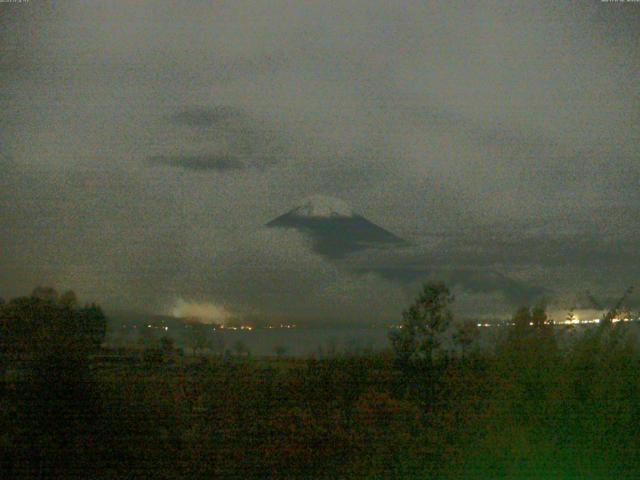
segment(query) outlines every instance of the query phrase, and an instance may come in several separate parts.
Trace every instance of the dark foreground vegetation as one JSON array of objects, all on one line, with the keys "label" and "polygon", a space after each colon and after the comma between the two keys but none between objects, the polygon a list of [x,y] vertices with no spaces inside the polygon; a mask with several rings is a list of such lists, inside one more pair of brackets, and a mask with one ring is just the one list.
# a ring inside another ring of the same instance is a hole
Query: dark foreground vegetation
[{"label": "dark foreground vegetation", "polygon": [[542,308],[520,309],[501,343],[480,350],[474,343],[474,330],[469,325],[458,328],[454,336],[460,348],[455,352],[444,351],[438,336],[452,326],[448,307],[452,299],[445,287],[431,284],[404,314],[402,327],[392,337],[388,354],[316,359],[229,357],[182,357],[173,355],[170,340],[134,362],[126,354],[112,362],[101,361],[100,343],[105,331],[105,317],[97,306],[79,307],[73,295],[38,289],[33,295],[0,305],[0,344],[2,348],[2,381],[0,385],[0,469],[4,478],[439,478],[488,479],[495,478],[637,478],[640,471],[640,353],[628,324],[607,322],[577,335],[575,341],[561,348]]}]

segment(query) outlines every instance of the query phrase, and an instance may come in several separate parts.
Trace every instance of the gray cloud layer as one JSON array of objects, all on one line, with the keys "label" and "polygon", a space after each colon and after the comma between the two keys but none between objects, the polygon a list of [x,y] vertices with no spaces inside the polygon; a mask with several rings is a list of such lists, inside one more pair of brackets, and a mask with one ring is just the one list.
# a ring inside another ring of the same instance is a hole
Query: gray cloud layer
[{"label": "gray cloud layer", "polygon": [[[495,310],[551,291],[560,305],[573,302],[570,296],[587,288],[614,296],[623,286],[636,281],[639,185],[640,105],[637,82],[640,76],[639,9],[633,4],[546,1],[511,4],[484,1],[461,4],[417,1],[273,2],[130,2],[109,0],[101,2],[0,4],[0,148],[0,297],[27,292],[36,284],[52,283],[113,306],[161,310],[178,295],[226,304],[232,310],[308,312],[337,317],[367,317],[372,296],[379,300],[375,315],[381,318],[395,315],[411,296],[412,287],[380,274],[381,269],[416,268],[420,275],[446,276],[466,290],[470,299]],[[355,258],[336,265],[314,254],[302,238],[263,233],[260,227],[315,192],[343,198],[368,219],[410,241],[415,250],[368,260],[380,269],[360,272]]]}]

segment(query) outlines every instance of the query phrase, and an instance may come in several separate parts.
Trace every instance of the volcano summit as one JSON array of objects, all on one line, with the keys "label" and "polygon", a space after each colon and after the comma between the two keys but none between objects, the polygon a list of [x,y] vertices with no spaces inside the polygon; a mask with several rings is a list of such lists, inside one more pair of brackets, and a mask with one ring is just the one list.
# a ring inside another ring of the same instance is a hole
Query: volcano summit
[{"label": "volcano summit", "polygon": [[291,228],[299,231],[311,239],[314,251],[322,255],[333,259],[341,258],[350,253],[369,248],[383,248],[406,245],[404,240],[356,213],[342,200],[335,198],[323,196],[313,196],[308,198],[295,208],[267,223],[267,227]]}]

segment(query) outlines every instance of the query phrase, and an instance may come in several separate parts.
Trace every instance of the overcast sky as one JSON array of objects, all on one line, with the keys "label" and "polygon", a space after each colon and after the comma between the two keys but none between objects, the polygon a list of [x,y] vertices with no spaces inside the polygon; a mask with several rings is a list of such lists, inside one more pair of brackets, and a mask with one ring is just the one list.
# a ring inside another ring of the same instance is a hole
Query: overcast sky
[{"label": "overcast sky", "polygon": [[[179,298],[214,303],[232,312],[379,319],[397,316],[423,277],[440,277],[454,284],[462,311],[505,311],[541,295],[561,307],[577,303],[585,289],[613,296],[638,280],[640,218],[640,3],[542,1],[510,2],[276,1],[260,2],[66,1],[62,4],[32,0],[27,3],[0,3],[0,297],[24,294],[40,283],[73,290],[110,308],[167,312]],[[264,224],[314,193],[339,197],[368,219],[412,243],[401,252],[364,253],[341,263],[315,254],[299,233],[264,229]],[[407,282],[407,269],[418,273]]]}]

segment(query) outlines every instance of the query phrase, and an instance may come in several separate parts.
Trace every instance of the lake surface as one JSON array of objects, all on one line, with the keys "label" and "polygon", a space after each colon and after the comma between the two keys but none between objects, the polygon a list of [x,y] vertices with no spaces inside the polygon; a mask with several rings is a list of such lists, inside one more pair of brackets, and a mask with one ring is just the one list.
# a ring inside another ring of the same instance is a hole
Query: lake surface
[{"label": "lake surface", "polygon": [[271,329],[235,330],[223,330],[212,333],[212,339],[215,350],[233,349],[238,342],[242,342],[254,356],[273,355],[278,347],[282,347],[286,355],[299,356],[322,355],[330,355],[338,353],[361,353],[365,351],[378,351],[386,348],[390,345],[387,337],[388,329],[383,327],[299,327],[289,329],[283,328]]},{"label": "lake surface", "polygon": [[[381,351],[391,346],[388,336],[391,328],[384,326],[363,326],[319,325],[317,326],[299,326],[295,328],[255,328],[248,330],[216,329],[212,326],[205,329],[206,342],[209,352],[220,354],[227,350],[235,353],[239,345],[255,356],[274,356],[279,349],[284,355],[301,357],[310,356],[330,356],[338,354],[356,354]],[[177,346],[183,348],[186,354],[191,353],[194,342],[193,329],[175,321],[170,324],[165,318],[155,322],[120,323],[111,325],[108,343],[114,346],[137,345],[145,337],[148,345],[157,345],[159,340],[163,336],[171,337]],[[474,345],[481,348],[491,348],[505,340],[509,329],[501,327],[478,328]],[[561,327],[556,327],[556,338],[560,347],[569,345],[594,326],[580,326],[576,328]],[[443,348],[455,350],[458,348],[452,340],[450,329],[441,338]],[[640,325],[635,323],[626,326],[633,339],[640,342]]]}]

